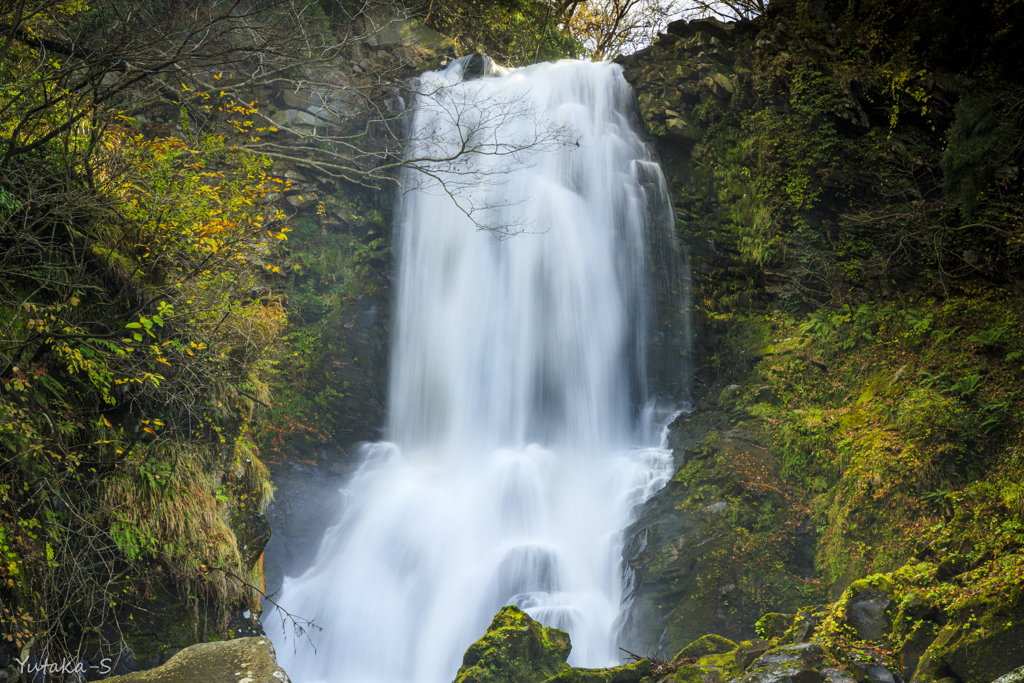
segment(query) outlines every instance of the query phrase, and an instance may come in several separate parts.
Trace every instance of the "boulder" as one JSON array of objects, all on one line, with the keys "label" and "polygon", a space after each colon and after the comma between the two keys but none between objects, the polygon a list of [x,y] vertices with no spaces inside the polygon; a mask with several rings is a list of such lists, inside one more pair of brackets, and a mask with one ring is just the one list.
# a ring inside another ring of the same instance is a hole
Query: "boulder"
[{"label": "boulder", "polygon": [[857,683],[853,675],[849,672],[843,669],[837,668],[823,668],[820,671],[826,683]]},{"label": "boulder", "polygon": [[824,652],[818,643],[803,643],[803,644],[780,647],[770,650],[752,663],[747,674],[740,679],[740,683],[822,683],[823,679],[817,668],[824,660]]},{"label": "boulder", "polygon": [[816,668],[822,664],[825,658],[824,651],[820,644],[812,642],[775,648],[770,650],[753,662],[752,666],[756,667],[785,662],[800,662],[809,667]]},{"label": "boulder", "polygon": [[901,669],[900,673],[907,680],[912,680],[921,658],[936,638],[938,631],[938,627],[935,623],[928,621],[920,621],[908,634],[900,647],[898,655],[898,663]]},{"label": "boulder", "polygon": [[516,606],[506,606],[498,612],[483,637],[470,646],[464,656],[463,663],[456,676],[455,683],[539,683],[560,673],[567,668],[566,660],[571,650],[569,635],[563,631],[541,625]]},{"label": "boulder", "polygon": [[253,637],[193,645],[181,650],[160,667],[105,679],[112,683],[290,683],[290,679],[277,663],[275,650],[266,637]]},{"label": "boulder", "polygon": [[701,637],[680,650],[672,661],[678,661],[684,659],[698,659],[710,655],[730,653],[737,648],[736,643],[724,637],[712,634]]},{"label": "boulder", "polygon": [[997,679],[992,683],[1024,683],[1024,666],[1023,666]]},{"label": "boulder", "polygon": [[864,674],[862,683],[896,683],[896,679],[892,672],[885,667],[878,664],[869,664],[864,667]]},{"label": "boulder", "polygon": [[567,668],[552,678],[548,679],[545,683],[639,683],[645,679],[650,682],[652,668],[650,660],[645,659],[628,665],[603,669]]},{"label": "boulder", "polygon": [[789,661],[758,667],[754,666],[746,675],[739,679],[740,683],[822,683],[823,679],[821,675],[816,669],[807,666],[798,661]]},{"label": "boulder", "polygon": [[755,625],[755,629],[759,636],[766,639],[770,639],[783,636],[790,628],[794,622],[795,614],[768,613],[762,616]]},{"label": "boulder", "polygon": [[886,581],[865,579],[850,585],[850,596],[847,600],[844,610],[844,623],[855,630],[860,640],[878,640],[891,632],[893,624],[893,609],[895,605],[891,588]]},{"label": "boulder", "polygon": [[768,641],[761,639],[740,642],[733,654],[736,668],[741,672],[746,670],[752,663],[771,649]]},{"label": "boulder", "polygon": [[1004,614],[998,606],[993,606],[990,612],[981,616],[981,608],[977,624],[950,624],[941,630],[935,640],[922,656],[913,680],[917,683],[928,683],[953,674],[964,683],[990,683],[1024,665],[1024,638],[1020,637],[1024,629],[1024,614]]}]

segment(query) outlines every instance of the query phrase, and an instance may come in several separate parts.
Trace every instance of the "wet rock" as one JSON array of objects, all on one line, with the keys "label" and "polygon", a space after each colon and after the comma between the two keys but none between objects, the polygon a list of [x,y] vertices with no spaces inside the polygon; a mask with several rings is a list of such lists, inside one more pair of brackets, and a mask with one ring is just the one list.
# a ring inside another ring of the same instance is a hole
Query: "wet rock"
[{"label": "wet rock", "polygon": [[747,674],[740,679],[741,683],[822,683],[823,677],[816,668],[824,659],[824,653],[820,645],[815,642],[792,646],[786,646],[770,650],[752,663]]},{"label": "wet rock", "polygon": [[785,637],[788,642],[797,643],[803,643],[808,641],[813,637],[818,624],[817,620],[810,610],[806,609],[802,609],[794,618],[791,628],[786,632]]},{"label": "wet rock", "polygon": [[820,672],[827,683],[858,683],[851,673],[843,669],[835,668],[825,668],[820,670]]},{"label": "wet rock", "polygon": [[870,664],[864,667],[864,674],[862,683],[896,683],[896,679],[893,673],[883,666],[876,664]]},{"label": "wet rock", "polygon": [[1024,666],[1023,666],[993,681],[993,683],[1024,683]]},{"label": "wet rock", "polygon": [[853,583],[850,588],[851,594],[846,603],[844,615],[844,623],[854,629],[861,640],[876,640],[882,638],[892,630],[892,614],[894,603],[889,585],[883,582],[873,584],[866,580]]},{"label": "wet rock", "polygon": [[1020,635],[1024,630],[1024,614],[1013,610],[1019,609],[1019,605],[994,602],[990,604],[979,604],[974,611],[976,621],[969,624],[950,624],[941,630],[935,640],[922,656],[913,679],[915,683],[929,683],[952,674],[964,683],[988,683],[1024,665],[1024,639]]},{"label": "wet rock", "polygon": [[113,683],[196,683],[200,681],[204,683],[290,683],[288,675],[278,666],[274,649],[267,637],[241,638],[232,640],[194,645],[180,651],[159,667],[105,679]]},{"label": "wet rock", "polygon": [[[748,599],[738,564],[733,558],[739,532],[735,519],[755,519],[753,509],[760,504],[760,490],[746,485],[746,472],[756,472],[760,482],[776,482],[777,461],[759,443],[755,434],[737,427],[727,433],[702,431],[716,425],[727,426],[729,416],[717,410],[680,417],[669,431],[669,444],[684,463],[666,486],[645,503],[636,522],[627,529],[623,558],[626,563],[626,592],[631,605],[622,632],[623,646],[635,652],[657,652],[669,658],[709,631],[738,642],[759,636],[752,626],[763,611],[760,603]],[[788,572],[766,573],[764,577],[778,587],[772,594],[778,611],[794,610],[808,596],[790,582],[804,570],[793,566]],[[704,510],[710,504],[729,499],[729,514],[707,514]],[[705,588],[731,586],[737,587],[722,594]],[[737,497],[729,491],[751,491]]]},{"label": "wet rock", "polygon": [[820,644],[812,642],[774,648],[753,662],[754,667],[771,665],[788,662],[799,662],[812,668],[820,666],[824,661],[824,651]]},{"label": "wet rock", "polygon": [[777,663],[764,666],[753,665],[750,671],[740,679],[740,683],[822,683],[823,679],[821,675],[816,669],[809,667],[798,660]]},{"label": "wet rock", "polygon": [[697,659],[708,655],[723,654],[731,652],[737,648],[736,643],[719,635],[711,634],[701,637],[680,650],[673,659],[674,662],[683,659]]},{"label": "wet rock", "polygon": [[762,638],[769,639],[783,636],[790,628],[794,622],[795,615],[791,614],[770,613],[762,616],[758,621],[755,627],[757,632]]},{"label": "wet rock", "polygon": [[464,656],[463,662],[454,683],[539,683],[563,671],[571,646],[568,634],[563,631],[541,625],[516,606],[507,606],[498,612],[484,636],[470,646]]},{"label": "wet rock", "polygon": [[640,683],[646,679],[649,683],[652,669],[650,660],[642,660],[628,665],[603,669],[565,668],[557,675],[549,679],[544,683]]},{"label": "wet rock", "polygon": [[771,649],[768,641],[760,639],[740,642],[733,654],[736,665],[739,671],[745,671],[752,663]]},{"label": "wet rock", "polygon": [[912,680],[921,658],[936,638],[938,631],[938,625],[928,621],[922,621],[913,628],[904,641],[899,651],[898,660],[902,676],[907,680]]}]

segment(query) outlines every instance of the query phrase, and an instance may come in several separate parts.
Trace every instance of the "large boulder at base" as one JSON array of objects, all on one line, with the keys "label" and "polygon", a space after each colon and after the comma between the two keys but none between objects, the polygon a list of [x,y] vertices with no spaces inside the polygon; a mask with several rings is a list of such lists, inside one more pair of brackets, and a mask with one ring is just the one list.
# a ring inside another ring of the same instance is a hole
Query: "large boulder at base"
[{"label": "large boulder at base", "polygon": [[603,669],[565,668],[553,678],[548,679],[545,683],[640,683],[644,678],[650,679],[652,668],[651,661],[644,659],[628,665]]},{"label": "large boulder at base", "polygon": [[506,606],[498,612],[483,637],[470,646],[464,656],[463,663],[457,674],[455,683],[539,683],[560,673],[567,667],[566,661],[571,650],[570,638],[566,632],[541,625],[516,606]]},{"label": "large boulder at base", "polygon": [[111,683],[290,683],[290,679],[277,663],[276,654],[272,645],[266,637],[249,637],[194,645],[181,650],[160,667],[105,679]]}]

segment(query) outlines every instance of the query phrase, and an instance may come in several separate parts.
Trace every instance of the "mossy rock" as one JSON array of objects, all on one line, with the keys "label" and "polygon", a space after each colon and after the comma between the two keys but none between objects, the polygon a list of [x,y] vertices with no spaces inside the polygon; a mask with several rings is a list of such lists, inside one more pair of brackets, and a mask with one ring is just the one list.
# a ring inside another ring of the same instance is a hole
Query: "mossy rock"
[{"label": "mossy rock", "polygon": [[696,664],[684,664],[675,671],[673,680],[677,683],[724,683],[732,678],[730,670],[726,668]]},{"label": "mossy rock", "polygon": [[931,683],[953,674],[964,683],[990,683],[1024,665],[1024,640],[1020,637],[1024,629],[1024,615],[1016,614],[1010,615],[1002,614],[997,606],[974,624],[950,624],[943,629],[922,657],[917,673],[914,678],[915,683]]},{"label": "mossy rock", "polygon": [[631,664],[622,666],[602,669],[565,668],[557,675],[547,680],[546,683],[639,683],[646,678],[649,682],[652,668],[650,660],[643,659]]},{"label": "mossy rock", "polygon": [[748,425],[736,425],[726,431],[730,417],[714,409],[679,418],[669,429],[669,445],[685,458],[670,482],[644,505],[639,519],[626,530],[626,544],[622,554],[634,577],[631,606],[622,630],[623,646],[634,651],[657,651],[669,658],[709,631],[735,641],[757,637],[752,625],[765,612],[788,612],[825,596],[822,591],[794,578],[809,570],[801,562],[814,556],[791,546],[788,541],[759,536],[758,553],[738,558],[737,549],[764,519],[776,519],[787,507],[777,491],[783,489],[777,461],[759,440],[759,433]]},{"label": "mossy rock", "polygon": [[287,674],[278,666],[273,646],[266,637],[253,637],[193,645],[178,652],[164,664],[156,668],[105,679],[109,681],[120,683],[192,683],[196,681],[211,683],[290,683]]},{"label": "mossy rock", "polygon": [[711,655],[719,655],[731,652],[737,648],[736,643],[724,637],[713,634],[708,634],[696,640],[680,650],[673,659],[673,661],[678,661],[682,659],[697,659]]},{"label": "mossy rock", "polygon": [[483,637],[470,646],[464,656],[463,663],[456,676],[455,683],[540,683],[560,673],[567,668],[566,660],[571,650],[570,638],[566,632],[541,625],[516,606],[506,606],[498,612]]},{"label": "mossy rock", "polygon": [[794,614],[768,613],[761,617],[755,624],[755,630],[759,637],[766,639],[778,638],[783,636],[792,626],[795,616]]},{"label": "mossy rock", "polygon": [[880,575],[854,582],[849,588],[844,598],[844,624],[855,630],[860,640],[879,640],[892,632],[896,604],[895,591],[889,579]]}]

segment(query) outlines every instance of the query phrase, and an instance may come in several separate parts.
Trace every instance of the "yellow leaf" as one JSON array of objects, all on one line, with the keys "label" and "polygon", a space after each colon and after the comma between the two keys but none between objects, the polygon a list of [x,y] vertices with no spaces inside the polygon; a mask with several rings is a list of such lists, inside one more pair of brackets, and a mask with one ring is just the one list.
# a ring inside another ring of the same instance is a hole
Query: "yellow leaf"
[{"label": "yellow leaf", "polygon": [[111,427],[112,425],[107,419],[105,416],[102,416],[101,419],[103,423],[106,427]]},{"label": "yellow leaf", "polygon": [[155,430],[149,427],[145,427],[144,430],[145,431],[155,436],[156,434]]}]

